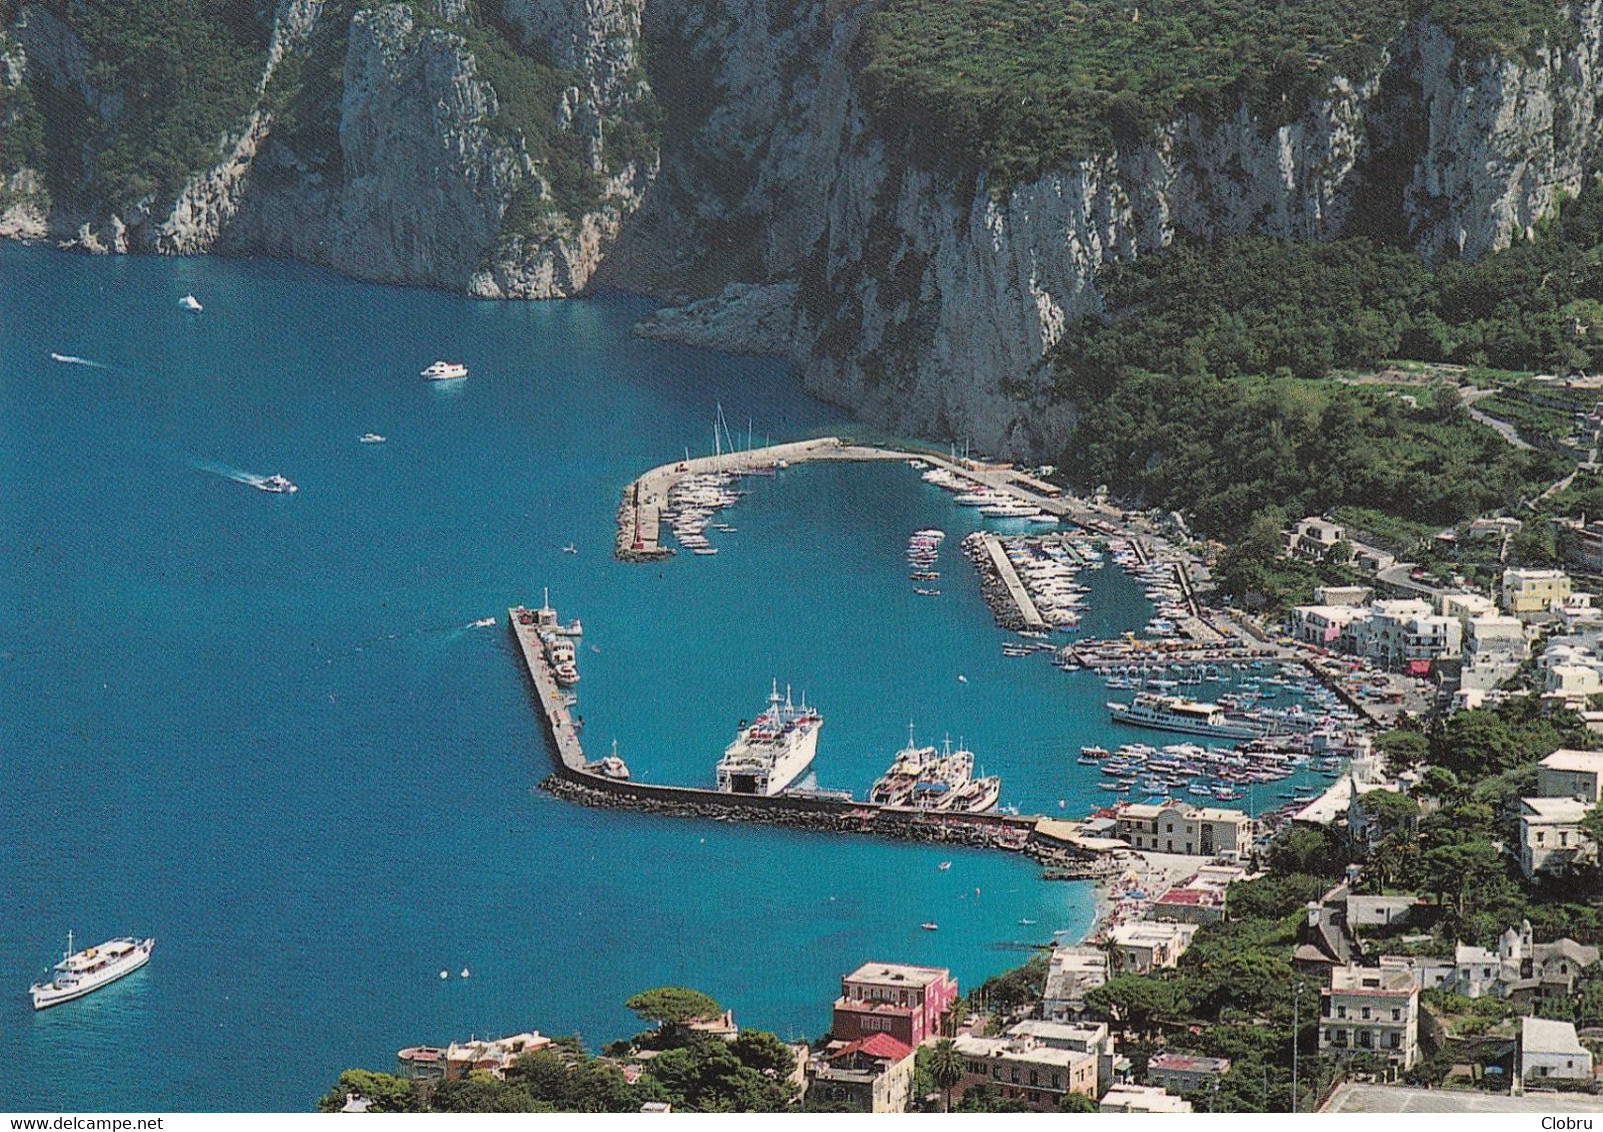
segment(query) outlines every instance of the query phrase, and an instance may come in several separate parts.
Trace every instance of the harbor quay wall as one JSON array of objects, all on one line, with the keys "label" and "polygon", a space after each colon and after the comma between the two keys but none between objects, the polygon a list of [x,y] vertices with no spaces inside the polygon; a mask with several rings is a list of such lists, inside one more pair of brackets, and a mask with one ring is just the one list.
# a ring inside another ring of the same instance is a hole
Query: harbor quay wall
[{"label": "harbor quay wall", "polygon": [[521,623],[518,609],[511,609],[508,619],[536,697],[553,759],[553,773],[540,784],[550,795],[579,804],[720,821],[755,822],[820,832],[857,834],[965,847],[998,849],[1025,854],[1055,868],[1054,876],[1061,879],[1102,874],[1094,852],[1036,834],[1037,817],[990,813],[980,814],[939,812],[827,797],[799,795],[738,795],[697,787],[647,783],[610,777],[588,768],[574,726],[534,626]]}]

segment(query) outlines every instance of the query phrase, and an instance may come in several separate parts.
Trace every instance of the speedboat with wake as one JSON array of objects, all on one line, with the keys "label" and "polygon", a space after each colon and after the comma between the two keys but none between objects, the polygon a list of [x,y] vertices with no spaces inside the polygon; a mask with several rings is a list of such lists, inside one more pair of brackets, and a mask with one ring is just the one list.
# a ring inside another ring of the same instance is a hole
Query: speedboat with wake
[{"label": "speedboat with wake", "polygon": [[250,481],[251,485],[262,491],[284,494],[292,494],[298,491],[298,486],[282,475],[277,474]]}]

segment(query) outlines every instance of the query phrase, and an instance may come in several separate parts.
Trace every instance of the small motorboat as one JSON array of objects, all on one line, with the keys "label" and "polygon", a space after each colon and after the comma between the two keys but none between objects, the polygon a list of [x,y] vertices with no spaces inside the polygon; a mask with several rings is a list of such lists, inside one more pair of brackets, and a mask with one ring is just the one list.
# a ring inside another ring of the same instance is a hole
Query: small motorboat
[{"label": "small motorboat", "polygon": [[468,374],[467,367],[463,364],[437,360],[420,372],[421,376],[428,380],[454,380],[466,378]]},{"label": "small motorboat", "polygon": [[492,616],[475,620],[471,623],[471,627],[477,628],[488,627],[492,627],[496,625],[496,618]]},{"label": "small motorboat", "polygon": [[950,869],[952,863],[949,861],[942,861],[937,866],[938,871],[945,871]]},{"label": "small motorboat", "polygon": [[282,475],[276,474],[251,482],[259,490],[275,493],[290,494],[298,492],[298,486]]},{"label": "small motorboat", "polygon": [[470,977],[470,970],[464,966],[460,973],[461,978],[465,979]]},{"label": "small motorboat", "polygon": [[1034,926],[1038,923],[1035,919],[1022,918],[1018,921],[1020,926]]},{"label": "small motorboat", "polygon": [[929,931],[933,931],[938,930],[938,924],[934,922],[925,922],[920,925],[922,930]]},{"label": "small motorboat", "polygon": [[203,306],[195,297],[192,293],[187,293],[178,302],[178,306],[182,309],[191,312],[199,312],[203,310]]},{"label": "small motorboat", "polygon": [[386,438],[382,435],[372,432],[363,434],[358,441],[363,444],[381,444],[386,442]]},{"label": "small motorboat", "polygon": [[563,553],[572,554],[577,554],[576,544],[569,543],[562,548]]}]

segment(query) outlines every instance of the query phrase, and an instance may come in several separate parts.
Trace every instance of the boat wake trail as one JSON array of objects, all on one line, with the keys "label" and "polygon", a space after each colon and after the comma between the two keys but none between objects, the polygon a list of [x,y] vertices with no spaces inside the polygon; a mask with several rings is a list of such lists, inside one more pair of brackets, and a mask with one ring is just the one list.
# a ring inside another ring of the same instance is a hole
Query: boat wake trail
[{"label": "boat wake trail", "polygon": [[113,368],[109,365],[89,359],[72,355],[67,355],[53,352],[49,355],[53,361],[64,364],[75,365],[102,370],[109,370]]},{"label": "boat wake trail", "polygon": [[193,459],[189,462],[196,470],[258,488],[267,482],[268,477],[244,471],[216,462]]}]

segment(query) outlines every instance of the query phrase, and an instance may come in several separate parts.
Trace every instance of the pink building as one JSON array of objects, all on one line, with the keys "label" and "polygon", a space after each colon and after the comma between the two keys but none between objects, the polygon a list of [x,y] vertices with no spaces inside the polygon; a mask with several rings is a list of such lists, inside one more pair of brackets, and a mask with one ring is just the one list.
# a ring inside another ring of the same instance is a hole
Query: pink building
[{"label": "pink building", "polygon": [[836,1041],[851,1042],[884,1032],[912,1047],[939,1035],[942,1015],[957,1001],[958,985],[947,969],[869,962],[843,978],[841,995],[834,1004],[832,1036]]}]

